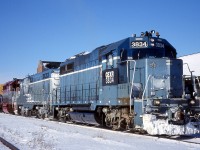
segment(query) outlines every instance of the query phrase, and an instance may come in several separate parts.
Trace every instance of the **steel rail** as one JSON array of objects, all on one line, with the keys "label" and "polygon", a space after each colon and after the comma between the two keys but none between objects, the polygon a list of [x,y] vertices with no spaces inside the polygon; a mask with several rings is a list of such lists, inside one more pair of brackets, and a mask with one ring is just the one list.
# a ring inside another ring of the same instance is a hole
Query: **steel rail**
[{"label": "steel rail", "polygon": [[1,137],[0,138],[0,142],[12,150],[20,150],[12,144]]}]

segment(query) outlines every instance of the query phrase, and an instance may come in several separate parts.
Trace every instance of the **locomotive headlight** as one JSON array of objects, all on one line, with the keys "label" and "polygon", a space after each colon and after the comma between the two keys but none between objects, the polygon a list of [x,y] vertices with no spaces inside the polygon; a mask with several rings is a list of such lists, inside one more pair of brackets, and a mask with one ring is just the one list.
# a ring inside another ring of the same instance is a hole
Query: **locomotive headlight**
[{"label": "locomotive headlight", "polygon": [[154,99],[153,101],[153,105],[156,106],[160,106],[161,103],[159,99]]},{"label": "locomotive headlight", "polygon": [[194,101],[193,99],[189,101],[190,105],[195,105],[196,101],[195,103],[195,99]]},{"label": "locomotive headlight", "polygon": [[152,38],[149,40],[152,42],[154,42],[154,39]]},{"label": "locomotive headlight", "polygon": [[151,43],[151,46],[154,47],[156,45],[153,43]]}]

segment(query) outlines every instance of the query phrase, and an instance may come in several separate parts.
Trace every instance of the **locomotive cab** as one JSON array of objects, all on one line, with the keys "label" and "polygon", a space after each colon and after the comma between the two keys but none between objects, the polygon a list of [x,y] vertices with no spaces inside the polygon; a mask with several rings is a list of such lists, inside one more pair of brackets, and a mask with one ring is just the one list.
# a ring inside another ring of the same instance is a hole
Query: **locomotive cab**
[{"label": "locomotive cab", "polygon": [[[183,82],[182,78],[183,70],[183,64],[182,60],[176,59],[176,51],[166,40],[158,38],[146,37],[151,40],[149,40],[150,47],[147,49],[155,54],[155,56],[151,56],[145,57],[136,61],[136,67],[135,78],[134,82],[139,82],[143,85],[142,92],[142,97],[138,99],[134,99],[134,108],[135,112],[134,121],[134,125],[139,128],[141,127],[146,130],[150,134],[188,134],[195,133],[199,130],[196,128],[197,122],[193,122],[193,128],[191,128],[191,123],[192,117],[187,114],[191,112],[189,112],[188,99],[183,98]],[[138,42],[133,41],[132,48],[138,46],[137,51],[143,45],[142,47],[149,47],[145,44],[134,44]],[[163,51],[158,53],[154,51]]]}]

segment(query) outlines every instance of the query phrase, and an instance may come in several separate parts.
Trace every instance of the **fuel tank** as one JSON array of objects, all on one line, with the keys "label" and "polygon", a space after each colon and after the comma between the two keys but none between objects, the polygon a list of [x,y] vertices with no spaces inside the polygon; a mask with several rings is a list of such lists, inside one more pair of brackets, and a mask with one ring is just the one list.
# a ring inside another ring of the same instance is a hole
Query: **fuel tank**
[{"label": "fuel tank", "polygon": [[96,120],[95,117],[95,113],[91,112],[70,112],[69,114],[71,119],[73,120],[71,121],[80,122],[78,123],[83,123],[95,125],[99,125]]}]

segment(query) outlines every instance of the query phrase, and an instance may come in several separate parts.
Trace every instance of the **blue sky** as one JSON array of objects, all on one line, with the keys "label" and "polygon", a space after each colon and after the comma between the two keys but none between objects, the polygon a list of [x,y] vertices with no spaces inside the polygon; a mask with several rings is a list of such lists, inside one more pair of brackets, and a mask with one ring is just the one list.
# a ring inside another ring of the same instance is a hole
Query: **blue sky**
[{"label": "blue sky", "polygon": [[27,75],[36,73],[36,71],[39,60],[59,61],[63,61],[67,58],[83,51],[92,51],[94,48],[120,40],[130,36],[134,33],[138,35],[143,31],[154,29],[160,33],[161,37],[167,39],[177,50],[179,56],[200,52],[200,0],[166,0],[164,1],[158,0],[103,0],[99,1],[95,0],[0,0],[0,49],[1,53],[0,64],[0,83],[4,83],[13,78],[23,78]]}]

